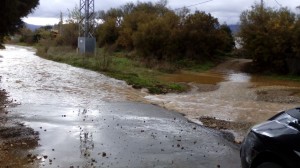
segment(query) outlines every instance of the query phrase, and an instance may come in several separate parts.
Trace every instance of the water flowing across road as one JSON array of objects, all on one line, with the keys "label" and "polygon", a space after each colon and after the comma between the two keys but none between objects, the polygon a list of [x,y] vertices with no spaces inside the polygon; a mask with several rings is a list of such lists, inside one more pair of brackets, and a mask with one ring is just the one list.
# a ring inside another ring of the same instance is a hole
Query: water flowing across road
[{"label": "water flowing across road", "polygon": [[[159,167],[197,167],[201,168],[212,167],[226,167],[231,168],[240,166],[238,148],[235,144],[225,140],[221,133],[189,122],[180,114],[152,105],[146,102],[153,102],[149,94],[133,89],[124,82],[107,77],[99,73],[74,67],[68,65],[42,59],[34,55],[35,51],[31,48],[7,45],[5,50],[0,50],[0,71],[2,78],[1,87],[7,90],[12,98],[16,100],[17,106],[10,107],[7,117],[15,119],[39,132],[39,145],[29,151],[37,160],[34,165],[27,165],[27,158],[24,163],[15,163],[15,158],[11,157],[12,167],[113,167],[124,168],[129,167],[134,168],[142,167],[146,168]],[[8,163],[7,159],[3,162],[0,157],[0,163]],[[161,98],[158,94],[155,99]],[[15,148],[14,144],[8,147]],[[23,141],[20,145],[26,145]],[[18,157],[23,153],[17,153]],[[178,97],[176,94],[173,99]]]},{"label": "water flowing across road", "polygon": [[[177,74],[168,75],[164,77],[165,80],[181,82],[189,82],[193,89],[189,92],[180,94],[154,95],[150,95],[146,96],[146,99],[163,107],[183,113],[191,120],[198,122],[199,116],[206,116],[231,121],[235,121],[256,123],[264,121],[273,115],[283,110],[295,107],[299,105],[300,86],[299,82],[277,80],[265,77],[254,76],[230,69],[234,67],[234,62],[240,65],[240,61],[246,61],[244,60],[234,60],[224,67],[215,69],[209,72],[203,73],[192,73],[184,72]],[[212,89],[205,90],[205,88],[210,88]]]},{"label": "water flowing across road", "polygon": [[12,117],[16,117],[27,125],[40,132],[40,146],[32,152],[46,157],[42,157],[42,165],[67,167],[74,166],[88,167],[92,165],[118,167],[154,167],[159,165],[163,167],[196,167],[215,167],[219,164],[223,167],[237,167],[239,163],[237,148],[229,142],[225,142],[217,133],[187,122],[182,116],[148,104],[156,104],[165,108],[185,114],[188,119],[200,123],[199,117],[206,116],[224,120],[254,123],[260,122],[282,110],[297,106],[300,102],[300,83],[281,81],[248,75],[235,70],[235,62],[231,62],[205,73],[195,73],[183,72],[162,77],[164,80],[189,83],[192,89],[188,93],[159,95],[151,95],[139,90],[135,90],[124,82],[107,77],[99,73],[74,67],[68,65],[42,59],[35,55],[35,50],[29,47],[23,47],[8,45],[6,50],[0,50],[0,71],[2,78],[1,88],[6,89],[19,106],[10,108]]},{"label": "water flowing across road", "polygon": [[[152,95],[136,90],[129,86],[124,82],[107,77],[99,73],[70,66],[42,59],[34,55],[35,51],[30,48],[22,48],[14,46],[7,46],[5,60],[0,69],[3,75],[3,87],[7,89],[19,101],[23,103],[28,103],[72,105],[76,104],[79,107],[83,107],[87,108],[95,106],[101,102],[120,102],[124,101],[147,102],[157,104],[168,109],[177,111],[185,114],[190,119],[194,121],[198,120],[199,116],[208,116],[233,121],[258,122],[265,120],[279,111],[297,106],[300,101],[286,101],[280,102],[271,100],[279,99],[279,95],[288,99],[290,95],[299,94],[300,86],[299,82],[290,82],[280,81],[253,76],[247,74],[234,71],[228,71],[233,65],[231,64],[211,72],[205,73],[182,73],[169,75],[165,77],[166,80],[191,83],[192,89],[190,92],[179,94]],[[261,100],[260,98],[265,91],[285,91],[288,90],[293,90],[284,95],[276,94],[267,101]],[[214,90],[201,91],[201,88],[208,86],[213,86]],[[59,99],[49,99],[54,96]]]},{"label": "water flowing across road", "polygon": [[[74,67],[71,66],[50,61],[35,56],[35,52],[32,48],[28,48],[12,46],[7,46],[6,50],[1,52],[0,54],[5,55],[1,68],[3,87],[7,89],[13,95],[15,99],[23,103],[55,104],[67,105],[69,104],[87,107],[94,106],[100,102],[134,101],[142,101],[143,94],[139,91],[135,90],[124,82],[107,77],[99,73]],[[59,99],[50,99],[54,96]]]}]

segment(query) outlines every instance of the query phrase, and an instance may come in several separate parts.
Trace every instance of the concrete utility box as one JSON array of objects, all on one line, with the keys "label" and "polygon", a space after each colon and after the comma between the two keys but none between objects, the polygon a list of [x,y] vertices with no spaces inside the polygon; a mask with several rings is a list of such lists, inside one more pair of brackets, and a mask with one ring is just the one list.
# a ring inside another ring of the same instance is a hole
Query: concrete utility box
[{"label": "concrete utility box", "polygon": [[95,38],[85,37],[79,37],[78,39],[78,43],[79,53],[81,54],[90,53],[94,53],[96,48],[96,40]]}]

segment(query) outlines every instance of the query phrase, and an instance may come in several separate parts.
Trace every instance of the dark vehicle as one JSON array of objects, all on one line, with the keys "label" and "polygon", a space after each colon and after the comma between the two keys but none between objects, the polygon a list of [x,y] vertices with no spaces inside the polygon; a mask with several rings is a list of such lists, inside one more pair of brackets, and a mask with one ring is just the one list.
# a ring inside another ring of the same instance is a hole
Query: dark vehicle
[{"label": "dark vehicle", "polygon": [[278,114],[271,118],[267,121],[261,124],[254,126],[250,131],[242,143],[240,153],[242,165],[243,168],[300,168],[300,108],[295,108],[290,110],[284,111]]}]

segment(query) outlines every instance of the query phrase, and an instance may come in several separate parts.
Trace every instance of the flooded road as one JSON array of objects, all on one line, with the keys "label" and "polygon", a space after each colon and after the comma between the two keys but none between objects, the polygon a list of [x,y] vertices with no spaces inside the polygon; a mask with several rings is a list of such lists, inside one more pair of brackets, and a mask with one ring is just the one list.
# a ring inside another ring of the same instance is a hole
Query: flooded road
[{"label": "flooded road", "polygon": [[[245,62],[249,62],[249,60],[232,60],[215,68],[209,72],[201,73],[180,72],[182,73],[167,75],[162,78],[167,81],[185,82],[190,83],[192,89],[189,93],[158,95],[149,95],[145,97],[151,102],[171,110],[177,111],[186,115],[186,117],[194,122],[202,124],[199,118],[205,116],[227,121],[248,123],[249,126],[264,121],[280,111],[299,106],[300,101],[299,97],[300,93],[300,83],[270,79],[270,78],[255,76],[240,72],[238,66]],[[240,142],[246,130],[242,130],[238,136]]]},{"label": "flooded road", "polygon": [[[98,73],[77,68],[64,64],[57,63],[42,59],[34,55],[35,51],[30,48],[11,46],[7,46],[6,50],[0,52],[3,57],[1,67],[2,79],[3,83],[2,86],[8,90],[19,102],[26,103],[51,104],[72,105],[92,107],[101,102],[108,102],[112,101],[114,102],[127,100],[132,101],[143,101],[143,96],[140,91],[135,90],[124,82],[110,78]],[[55,96],[56,99],[50,98]]]},{"label": "flooded road", "polygon": [[[224,139],[221,133],[189,122],[181,115],[150,104],[144,104],[148,101],[153,102],[149,95],[138,90],[133,89],[124,82],[109,78],[98,73],[42,59],[34,55],[35,51],[30,48],[8,45],[6,50],[0,50],[0,72],[2,76],[1,87],[7,90],[17,106],[10,107],[8,117],[19,121],[39,132],[39,145],[29,151],[31,155],[36,156],[35,164],[30,163],[23,163],[22,167],[116,167],[120,168],[151,167],[197,167],[201,168],[212,167],[240,167],[238,147]],[[20,167],[21,163],[11,167]],[[182,95],[172,97],[180,98]]]}]

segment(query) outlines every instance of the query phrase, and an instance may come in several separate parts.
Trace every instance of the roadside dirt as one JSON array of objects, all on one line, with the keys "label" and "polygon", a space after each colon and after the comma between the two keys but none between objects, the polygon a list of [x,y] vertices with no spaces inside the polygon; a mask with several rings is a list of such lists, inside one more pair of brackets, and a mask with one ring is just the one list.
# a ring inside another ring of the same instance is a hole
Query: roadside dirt
[{"label": "roadside dirt", "polygon": [[[228,139],[228,140],[239,144],[241,143],[243,138],[242,138],[246,133],[255,123],[243,122],[244,121],[238,122],[237,122],[222,120],[211,117],[207,117],[203,116],[205,117],[200,117],[199,120],[205,126],[210,128],[215,129],[222,131],[226,134],[224,134],[226,139]],[[231,132],[233,129],[237,135],[233,135],[233,132]]]},{"label": "roadside dirt", "polygon": [[38,146],[38,133],[32,129],[27,127],[20,123],[8,117],[8,111],[6,111],[6,107],[10,105],[14,105],[13,100],[8,102],[8,98],[9,99],[5,90],[0,90],[0,163],[1,167],[6,167],[10,168],[19,167],[31,167],[35,165],[37,160],[38,160],[38,156],[36,156],[30,153],[29,150],[34,148]]},{"label": "roadside dirt", "polygon": [[207,117],[200,117],[199,120],[205,125],[209,126],[211,128],[222,130],[233,130],[233,129],[242,131],[246,131],[255,123],[239,122],[232,122],[223,120],[215,119],[217,118]]}]

